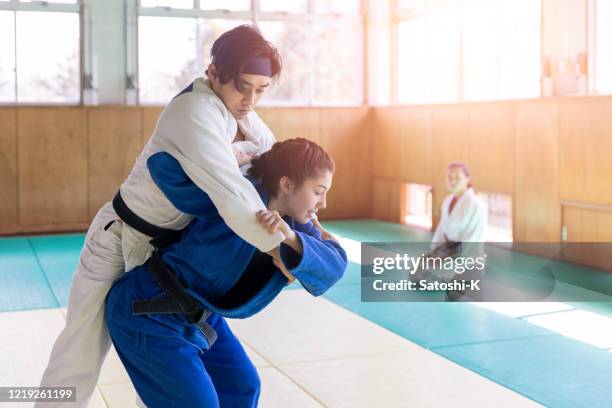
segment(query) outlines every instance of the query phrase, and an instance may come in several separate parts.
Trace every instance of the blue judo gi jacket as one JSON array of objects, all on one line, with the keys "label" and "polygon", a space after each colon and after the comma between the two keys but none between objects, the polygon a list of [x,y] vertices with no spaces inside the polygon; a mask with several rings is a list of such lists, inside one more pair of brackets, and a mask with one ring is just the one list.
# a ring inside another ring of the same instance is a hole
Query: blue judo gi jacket
[{"label": "blue judo gi jacket", "polygon": [[[224,222],[210,198],[189,179],[176,159],[167,153],[161,152],[151,156],[147,162],[152,178],[176,208],[195,217],[185,230],[181,241],[161,250],[161,256],[164,263],[172,269],[188,292],[204,307],[222,316],[233,318],[246,318],[263,309],[287,284],[287,279],[272,263],[246,278],[245,271],[254,256],[271,258],[260,253],[251,245],[235,234]],[[205,350],[209,345],[200,331],[180,314],[166,315],[132,315],[130,306],[134,300],[151,299],[165,296],[144,264],[126,274],[115,283],[107,299],[107,312],[116,322],[152,335],[182,336]],[[284,264],[308,292],[316,296],[321,295],[342,277],[347,265],[346,253],[338,243],[332,240],[323,240],[318,230],[311,222],[300,224],[289,218],[285,219],[302,242],[303,250],[301,256],[288,246],[281,244],[280,253]],[[266,205],[269,199],[267,192],[259,181],[249,177]],[[227,296],[231,291],[240,293],[227,302]]]}]

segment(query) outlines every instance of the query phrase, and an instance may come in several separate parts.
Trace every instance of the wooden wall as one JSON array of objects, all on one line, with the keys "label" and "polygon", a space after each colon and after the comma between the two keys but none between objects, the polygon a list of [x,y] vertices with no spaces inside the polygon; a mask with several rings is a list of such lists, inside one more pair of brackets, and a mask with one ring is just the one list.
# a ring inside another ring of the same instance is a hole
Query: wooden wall
[{"label": "wooden wall", "polygon": [[[405,203],[404,184],[410,182],[433,185],[434,191],[434,221],[438,220],[441,201],[446,194],[445,167],[451,160],[463,160],[470,165],[476,186],[480,191],[510,194],[513,200],[515,240],[526,242],[558,242],[561,238],[562,225],[566,225],[568,240],[601,240],[600,226],[612,221],[612,120],[612,97],[576,97],[502,102],[371,108],[261,108],[259,113],[280,140],[292,137],[306,137],[323,145],[336,160],[337,170],[323,218],[376,218],[400,222]],[[84,230],[99,207],[112,196],[129,171],[135,158],[153,131],[161,109],[157,107],[0,107],[0,234]],[[580,221],[593,212],[596,224]]]},{"label": "wooden wall", "polygon": [[[514,212],[513,226],[515,240],[526,242],[560,242],[563,222],[562,207],[589,208],[597,213],[597,219],[612,217],[607,208],[612,205],[612,123],[612,97],[581,97],[483,103],[373,108],[373,182],[376,194],[388,197],[400,196],[399,189],[407,182],[432,185],[434,190],[434,223],[438,221],[441,202],[447,193],[445,186],[445,167],[452,160],[465,161],[471,168],[473,180],[479,190],[512,195]],[[569,238],[598,240],[599,234],[594,228],[579,231],[574,217],[566,223]],[[377,217],[383,219],[396,218],[397,206],[387,204],[386,214],[382,204],[377,204]],[[592,205],[603,206],[603,210],[591,209]]]},{"label": "wooden wall", "polygon": [[318,143],[326,149],[335,160],[336,168],[332,187],[327,199],[328,208],[321,213],[321,219],[334,219],[369,218],[371,213],[372,182],[371,184],[372,150],[370,110],[366,107],[354,108],[267,108],[258,110],[259,115],[274,133],[278,140],[297,137],[305,137]]},{"label": "wooden wall", "polygon": [[17,110],[8,108],[10,109],[0,109],[0,187],[2,190],[2,197],[0,200],[0,230],[14,230],[18,224],[18,209],[17,148]]},{"label": "wooden wall", "polygon": [[[10,234],[85,230],[101,205],[110,199],[129,172],[135,159],[152,133],[162,108],[150,107],[107,106],[103,107],[16,107],[0,108],[0,187],[2,194],[0,201],[0,234]],[[260,113],[278,138],[305,137],[318,142],[330,152],[335,159],[337,167],[333,188],[328,196],[328,209],[322,214],[322,218],[367,218],[370,214],[371,180],[370,110],[365,107],[351,108],[262,108]]]}]

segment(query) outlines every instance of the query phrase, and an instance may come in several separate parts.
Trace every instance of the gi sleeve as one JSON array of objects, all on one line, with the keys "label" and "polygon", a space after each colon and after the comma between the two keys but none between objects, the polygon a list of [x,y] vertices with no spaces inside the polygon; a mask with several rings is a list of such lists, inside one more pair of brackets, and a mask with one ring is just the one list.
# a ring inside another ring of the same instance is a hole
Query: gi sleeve
[{"label": "gi sleeve", "polygon": [[240,237],[264,253],[278,246],[285,236],[280,232],[269,234],[256,220],[256,211],[266,208],[252,184],[240,172],[228,138],[226,127],[227,121],[220,108],[212,104],[189,104],[189,97],[175,102],[178,114],[170,112],[159,120],[164,120],[164,133],[174,135],[164,139],[161,151],[165,150],[178,160],[183,170],[196,186],[208,194],[226,224]]},{"label": "gi sleeve", "polygon": [[301,241],[303,250],[301,255],[285,244],[281,244],[280,249],[281,258],[288,271],[294,275],[308,292],[315,296],[321,295],[337,282],[343,275],[347,265],[347,256],[345,251],[335,240],[322,240],[319,230],[309,222],[305,224],[295,224],[294,231]]},{"label": "gi sleeve", "polygon": [[194,184],[185,173],[177,160],[166,152],[158,152],[149,157],[147,161],[147,166],[153,180],[168,199],[179,211],[202,218],[210,215],[212,210],[216,210],[212,201],[208,195]]}]

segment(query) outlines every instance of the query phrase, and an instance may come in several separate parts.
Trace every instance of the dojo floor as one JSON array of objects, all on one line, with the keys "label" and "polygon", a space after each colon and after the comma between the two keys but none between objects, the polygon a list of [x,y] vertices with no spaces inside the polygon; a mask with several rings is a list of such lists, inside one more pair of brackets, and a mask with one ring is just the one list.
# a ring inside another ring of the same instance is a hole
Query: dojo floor
[{"label": "dojo floor", "polygon": [[[335,221],[325,226],[338,235],[349,252],[350,266],[344,278],[322,298],[313,298],[295,284],[290,287],[265,311],[252,319],[229,322],[258,367],[263,387],[260,406],[265,408],[308,407],[528,407],[541,405],[559,407],[612,407],[612,303],[571,304],[561,303],[473,304],[465,303],[361,303],[360,298],[359,241],[427,241],[430,234],[398,225],[374,221]],[[37,386],[54,340],[62,329],[72,273],[84,238],[84,234],[0,238],[0,386]],[[113,350],[106,362],[91,407],[135,407],[134,389]],[[27,404],[0,403],[0,407],[32,406]],[[527,263],[523,255],[512,255]]]}]

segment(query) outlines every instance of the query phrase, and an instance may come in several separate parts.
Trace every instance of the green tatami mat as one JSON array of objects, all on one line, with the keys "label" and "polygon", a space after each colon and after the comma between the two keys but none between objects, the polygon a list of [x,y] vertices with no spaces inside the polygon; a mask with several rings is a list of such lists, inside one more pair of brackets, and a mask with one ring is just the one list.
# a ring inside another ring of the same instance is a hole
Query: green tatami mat
[{"label": "green tatami mat", "polygon": [[71,234],[67,235],[58,235],[30,237],[29,239],[42,268],[47,277],[52,290],[62,307],[67,306],[70,289],[72,280],[72,276],[76,268],[82,246],[85,238],[85,234]]},{"label": "green tatami mat", "polygon": [[59,307],[59,306],[49,286],[47,279],[40,266],[28,239],[24,237],[0,238],[0,290],[2,294],[0,298],[0,312]]},{"label": "green tatami mat", "polygon": [[452,360],[471,370],[481,374],[540,403],[550,407],[585,408],[603,408],[612,407],[612,392],[610,386],[612,379],[612,353],[560,336],[543,337],[499,342],[483,343],[437,349],[435,352]]},{"label": "green tatami mat", "polygon": [[365,242],[427,242],[431,240],[432,233],[426,231],[408,227],[404,225],[374,220],[342,220],[340,221],[325,221],[323,225],[329,232],[358,241]]}]

